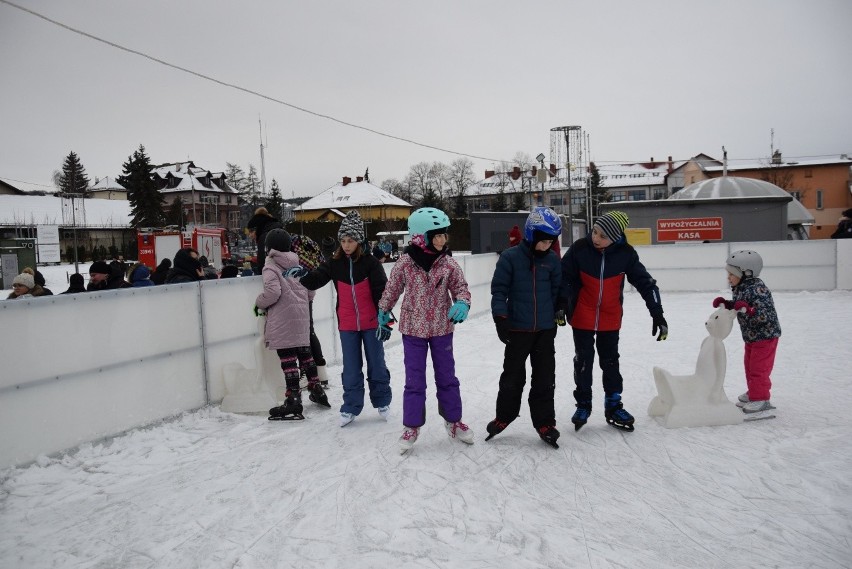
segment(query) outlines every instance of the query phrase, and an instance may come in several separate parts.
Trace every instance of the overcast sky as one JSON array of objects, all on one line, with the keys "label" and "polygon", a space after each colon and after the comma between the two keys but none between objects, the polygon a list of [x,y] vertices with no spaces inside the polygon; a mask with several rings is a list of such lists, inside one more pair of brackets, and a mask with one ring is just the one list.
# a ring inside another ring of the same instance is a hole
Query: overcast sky
[{"label": "overcast sky", "polygon": [[412,165],[422,161],[450,162],[460,157],[348,126],[319,115],[419,143],[473,156],[477,175],[520,152],[549,155],[551,127],[579,124],[589,136],[591,158],[601,163],[687,158],[702,152],[721,159],[723,144],[732,160],[769,157],[772,128],[775,146],[787,157],[852,154],[851,2],[847,0],[563,1],[456,0],[452,1],[226,1],[13,0],[17,4],[71,28],[281,102],[222,85],[92,39],[0,1],[0,178],[14,184],[19,181],[48,185],[70,150],[78,153],[90,178],[119,175],[123,161],[142,143],[155,164],[192,159],[198,166],[222,172],[227,162],[260,167],[259,118],[264,126],[266,177],[277,179],[285,197],[316,195],[346,176],[359,176],[369,167],[372,182],[404,177]]}]

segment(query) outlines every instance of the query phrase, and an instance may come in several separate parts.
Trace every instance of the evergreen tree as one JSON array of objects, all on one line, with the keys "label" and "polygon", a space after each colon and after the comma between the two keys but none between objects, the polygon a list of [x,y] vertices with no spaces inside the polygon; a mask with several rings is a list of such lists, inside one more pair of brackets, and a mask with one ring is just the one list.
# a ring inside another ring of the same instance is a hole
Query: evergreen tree
[{"label": "evergreen tree", "polygon": [[277,181],[273,178],[271,185],[269,198],[264,205],[270,214],[277,219],[282,219],[282,205],[283,201],[280,190],[278,186]]},{"label": "evergreen tree", "polygon": [[165,213],[165,221],[167,225],[174,225],[182,228],[184,226],[183,211],[183,203],[181,198],[178,197],[171,202]]},{"label": "evergreen tree", "polygon": [[72,151],[65,159],[62,168],[62,172],[55,179],[60,191],[65,194],[82,194],[84,198],[89,197],[89,178],[86,176],[85,169],[76,153]]},{"label": "evergreen tree", "polygon": [[255,166],[249,163],[249,170],[245,179],[245,184],[243,188],[243,197],[251,206],[253,210],[257,208],[262,196],[261,195],[261,182],[258,176],[257,170]]},{"label": "evergreen tree", "polygon": [[506,192],[504,187],[500,187],[493,201],[492,211],[497,212],[505,212],[507,209],[507,199]]},{"label": "evergreen tree", "polygon": [[514,192],[512,202],[511,211],[523,211],[527,209],[526,197],[524,193],[520,192]]},{"label": "evergreen tree", "polygon": [[[600,173],[594,162],[589,162],[589,178],[591,201],[592,220],[599,215],[599,204],[610,201],[611,197],[608,191],[602,187]],[[586,203],[576,215],[580,218],[587,218],[587,205]]]},{"label": "evergreen tree", "polygon": [[145,153],[144,146],[140,144],[139,149],[134,152],[123,165],[123,174],[117,178],[117,182],[127,189],[132,215],[131,226],[136,227],[158,227],[162,225],[164,220],[164,199],[151,175],[153,168],[148,157]]}]

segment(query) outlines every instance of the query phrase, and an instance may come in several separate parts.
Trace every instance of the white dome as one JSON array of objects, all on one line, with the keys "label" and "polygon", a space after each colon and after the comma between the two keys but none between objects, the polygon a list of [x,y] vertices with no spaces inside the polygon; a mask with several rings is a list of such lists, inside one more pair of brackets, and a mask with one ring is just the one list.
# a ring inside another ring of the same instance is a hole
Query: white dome
[{"label": "white dome", "polygon": [[[756,197],[767,196],[781,196],[792,197],[787,191],[769,182],[748,178],[724,176],[700,181],[690,185],[672,195],[669,199],[674,200],[683,200]],[[794,197],[787,207],[788,225],[805,224],[811,224],[815,221],[809,211]]]}]

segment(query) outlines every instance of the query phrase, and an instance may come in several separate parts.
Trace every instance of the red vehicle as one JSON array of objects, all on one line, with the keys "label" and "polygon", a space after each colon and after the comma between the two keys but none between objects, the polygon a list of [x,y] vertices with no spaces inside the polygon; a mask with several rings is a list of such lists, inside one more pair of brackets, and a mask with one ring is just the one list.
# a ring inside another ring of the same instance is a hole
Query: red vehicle
[{"label": "red vehicle", "polygon": [[184,231],[173,229],[143,229],[137,230],[137,240],[139,261],[153,269],[164,259],[172,259],[180,248],[191,247],[197,250],[201,256],[205,256],[213,267],[221,269],[223,262],[231,257],[226,236],[226,230],[221,228],[206,228],[197,227]]}]

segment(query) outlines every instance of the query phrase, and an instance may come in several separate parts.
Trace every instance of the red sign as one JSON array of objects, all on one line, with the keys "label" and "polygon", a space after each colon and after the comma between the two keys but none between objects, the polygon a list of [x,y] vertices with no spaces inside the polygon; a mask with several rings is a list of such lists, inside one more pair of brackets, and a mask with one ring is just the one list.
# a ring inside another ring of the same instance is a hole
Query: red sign
[{"label": "red sign", "polygon": [[723,221],[721,217],[702,218],[660,219],[657,222],[657,242],[678,241],[691,241],[722,240]]}]

